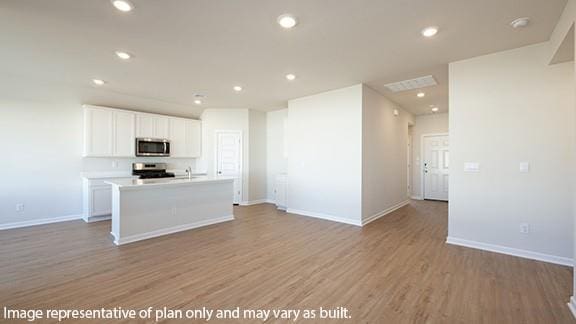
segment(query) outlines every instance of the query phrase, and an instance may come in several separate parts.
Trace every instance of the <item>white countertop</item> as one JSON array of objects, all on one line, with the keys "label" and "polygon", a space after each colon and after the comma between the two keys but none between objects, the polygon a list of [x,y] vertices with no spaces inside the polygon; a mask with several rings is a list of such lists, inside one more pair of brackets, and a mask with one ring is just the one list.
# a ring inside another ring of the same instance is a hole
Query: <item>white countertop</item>
[{"label": "white countertop", "polygon": [[[80,177],[90,180],[96,180],[100,179],[102,180],[114,178],[118,178],[137,179],[139,176],[132,175],[132,171],[95,171],[93,172],[82,172]],[[166,172],[174,173],[176,177],[182,177],[186,176],[186,170],[170,170],[170,169]],[[192,176],[195,177],[206,176],[206,173],[192,173]]]},{"label": "white countertop", "polygon": [[192,178],[184,177],[167,178],[149,179],[144,179],[118,178],[105,180],[104,182],[121,189],[157,187],[165,187],[189,185],[207,183],[215,183],[232,182],[234,178],[222,177],[200,176],[195,177],[193,176]]}]

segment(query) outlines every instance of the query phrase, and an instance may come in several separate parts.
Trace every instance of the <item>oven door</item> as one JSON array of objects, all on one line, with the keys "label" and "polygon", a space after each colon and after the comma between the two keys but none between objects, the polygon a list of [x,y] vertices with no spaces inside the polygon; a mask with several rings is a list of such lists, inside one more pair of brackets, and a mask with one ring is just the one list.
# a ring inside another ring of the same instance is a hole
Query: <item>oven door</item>
[{"label": "oven door", "polygon": [[170,156],[170,144],[169,140],[163,139],[140,138],[136,138],[136,156],[145,156],[166,157]]}]

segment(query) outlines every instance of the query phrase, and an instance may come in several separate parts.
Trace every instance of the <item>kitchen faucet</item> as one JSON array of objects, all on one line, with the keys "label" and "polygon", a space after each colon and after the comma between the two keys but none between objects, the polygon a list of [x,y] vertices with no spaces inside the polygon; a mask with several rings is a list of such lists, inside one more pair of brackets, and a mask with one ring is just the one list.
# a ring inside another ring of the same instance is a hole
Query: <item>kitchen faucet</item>
[{"label": "kitchen faucet", "polygon": [[191,166],[188,166],[186,169],[186,173],[188,178],[191,179],[192,175],[192,170]]}]

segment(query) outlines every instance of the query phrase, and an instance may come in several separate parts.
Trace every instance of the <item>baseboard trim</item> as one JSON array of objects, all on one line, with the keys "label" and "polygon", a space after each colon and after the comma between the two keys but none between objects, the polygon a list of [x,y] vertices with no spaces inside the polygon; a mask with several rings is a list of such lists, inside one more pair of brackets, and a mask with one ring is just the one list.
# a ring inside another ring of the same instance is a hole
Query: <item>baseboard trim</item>
[{"label": "baseboard trim", "polygon": [[297,215],[310,217],[337,222],[346,224],[358,226],[362,226],[362,223],[359,219],[358,221],[344,218],[336,216],[320,213],[288,208],[287,213],[295,214]]},{"label": "baseboard trim", "polygon": [[465,247],[488,251],[498,253],[515,256],[523,258],[546,262],[556,264],[567,266],[573,266],[574,262],[572,258],[563,257],[525,250],[490,244],[451,237],[447,237],[446,243]]},{"label": "baseboard trim", "polygon": [[411,196],[410,198],[414,200],[424,200],[423,197],[419,196]]},{"label": "baseboard trim", "polygon": [[267,199],[261,199],[257,200],[249,201],[244,201],[239,203],[240,206],[249,206],[254,205],[268,203],[273,204],[275,203],[271,200]]},{"label": "baseboard trim", "polygon": [[111,215],[103,215],[105,216],[100,216],[82,217],[82,218],[86,223],[90,223],[102,221],[109,220],[111,219]]},{"label": "baseboard trim", "polygon": [[114,244],[118,245],[122,245],[134,242],[157,237],[193,229],[206,226],[229,221],[234,220],[234,215],[230,215],[226,216],[208,220],[191,223],[154,231],[135,235],[128,236],[123,238],[118,238],[114,233],[110,233],[114,236]]},{"label": "baseboard trim", "polygon": [[404,201],[378,213],[368,217],[367,218],[362,220],[362,226],[366,225],[380,218],[397,210],[409,204],[411,200],[406,200]]},{"label": "baseboard trim", "polygon": [[82,214],[77,215],[72,215],[59,217],[40,219],[20,222],[0,224],[0,230],[4,230],[20,228],[55,223],[82,219]]},{"label": "baseboard trim", "polygon": [[576,318],[576,300],[574,296],[572,296],[571,295],[570,300],[567,304],[569,309],[570,309],[572,315]]}]

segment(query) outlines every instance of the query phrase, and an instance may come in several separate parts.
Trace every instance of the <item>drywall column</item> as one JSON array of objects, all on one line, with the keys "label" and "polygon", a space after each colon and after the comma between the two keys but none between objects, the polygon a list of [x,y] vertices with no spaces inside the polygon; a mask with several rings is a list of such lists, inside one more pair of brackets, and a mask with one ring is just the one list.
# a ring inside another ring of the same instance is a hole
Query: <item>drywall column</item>
[{"label": "drywall column", "polygon": [[362,146],[362,85],[355,86],[288,101],[288,212],[353,224],[361,226]]}]

